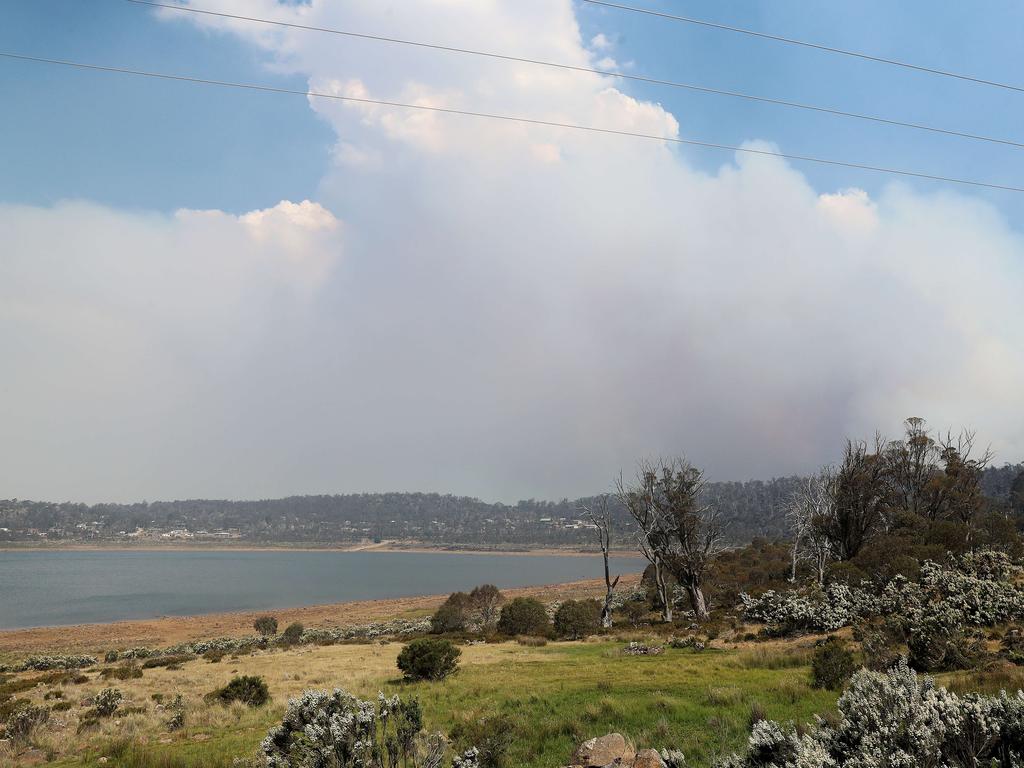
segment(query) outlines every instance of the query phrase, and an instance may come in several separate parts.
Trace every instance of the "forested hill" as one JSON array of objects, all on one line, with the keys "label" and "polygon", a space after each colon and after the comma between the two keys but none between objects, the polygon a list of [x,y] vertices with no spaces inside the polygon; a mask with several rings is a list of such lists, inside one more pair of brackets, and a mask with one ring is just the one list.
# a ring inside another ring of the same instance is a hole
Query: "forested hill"
[{"label": "forested hill", "polygon": [[[376,493],[362,494],[303,496],[254,501],[196,500],[94,505],[13,500],[0,501],[0,541],[209,541],[318,544],[351,542],[369,539],[418,541],[433,544],[477,546],[481,547],[591,544],[594,534],[579,511],[580,503],[591,503],[593,499],[551,501],[525,500],[512,505],[485,502],[475,498],[426,493]],[[784,538],[783,507],[802,478],[788,477],[762,481],[707,483],[707,499],[718,506],[729,523],[728,538],[738,544],[758,536]],[[1006,499],[1024,464],[986,469],[982,488],[997,503]],[[622,546],[628,546],[628,517],[614,504]]]}]

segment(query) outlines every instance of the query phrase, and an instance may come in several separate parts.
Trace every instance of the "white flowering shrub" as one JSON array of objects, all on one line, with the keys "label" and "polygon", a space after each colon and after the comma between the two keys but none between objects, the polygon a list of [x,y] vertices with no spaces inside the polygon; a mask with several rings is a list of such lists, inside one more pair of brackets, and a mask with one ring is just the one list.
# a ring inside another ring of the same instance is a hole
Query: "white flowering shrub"
[{"label": "white flowering shrub", "polygon": [[95,714],[101,717],[108,717],[113,715],[117,710],[120,704],[123,699],[123,695],[119,689],[115,688],[105,688],[98,693],[94,698],[93,703],[93,710]]},{"label": "white flowering shrub", "polygon": [[1024,692],[994,696],[969,695],[961,697],[935,685],[931,678],[921,678],[903,661],[885,674],[862,670],[855,675],[838,703],[839,719],[835,724],[819,719],[815,732],[800,737],[794,728],[763,720],[754,726],[745,754],[719,763],[720,768],[911,768],[918,766],[941,766],[945,768],[972,768],[983,765],[1015,767],[1024,765]]},{"label": "white flowering shrub", "polygon": [[[359,699],[340,689],[332,691],[307,690],[299,697],[291,699],[281,725],[272,729],[261,744],[267,768],[396,768],[400,765],[413,764],[440,768],[445,742],[438,736],[424,738],[422,734],[422,715],[417,700],[404,701],[397,695],[390,697],[380,693],[376,702]],[[455,758],[452,768],[478,768],[478,751],[474,748]],[[425,754],[422,762],[416,762],[421,751]]]},{"label": "white flowering shrub", "polygon": [[766,624],[770,634],[782,635],[808,631],[827,632],[836,630],[851,622],[866,600],[862,595],[855,596],[854,591],[844,584],[831,584],[823,591],[816,588],[809,590],[796,590],[780,593],[770,590],[755,599],[741,592],[744,618],[749,621],[754,621]]},{"label": "white flowering shrub", "polygon": [[47,656],[34,656],[27,658],[16,671],[42,671],[79,669],[95,665],[97,661],[96,657],[83,655],[51,655]]}]

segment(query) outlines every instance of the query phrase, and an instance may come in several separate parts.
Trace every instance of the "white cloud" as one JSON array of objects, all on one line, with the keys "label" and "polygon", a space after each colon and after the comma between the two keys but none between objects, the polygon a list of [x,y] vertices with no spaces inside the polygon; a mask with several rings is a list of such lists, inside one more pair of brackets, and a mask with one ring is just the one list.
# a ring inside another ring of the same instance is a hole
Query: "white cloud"
[{"label": "white cloud", "polygon": [[[905,415],[924,415],[940,426],[972,425],[1008,460],[1024,456],[1024,427],[1012,419],[1024,384],[1024,305],[1020,302],[1024,241],[988,206],[961,195],[892,187],[877,200],[858,189],[819,194],[799,172],[777,159],[739,154],[712,176],[695,170],[683,152],[666,143],[313,99],[309,104],[338,134],[333,163],[325,170],[319,201],[240,217],[187,213],[168,219],[71,206],[3,211],[0,231],[19,256],[0,263],[5,319],[0,351],[16,362],[14,432],[31,440],[9,441],[0,461],[5,486],[24,496],[50,496],[56,464],[67,496],[261,495],[388,488],[451,490],[507,499],[593,492],[640,456],[685,451],[719,478],[741,478],[807,470],[836,453],[843,435],[896,430]],[[606,77],[366,44],[340,44],[331,36],[232,23],[225,28],[269,52],[274,67],[306,75],[311,88],[675,137],[686,119],[621,91]],[[587,66],[592,57],[567,0],[480,3],[475,0],[409,0],[398,14],[375,0],[294,6],[222,0],[216,8],[458,44]],[[61,425],[67,445],[44,436],[50,418]],[[95,435],[101,450],[84,460],[81,447]],[[125,477],[96,467],[126,467]]]}]

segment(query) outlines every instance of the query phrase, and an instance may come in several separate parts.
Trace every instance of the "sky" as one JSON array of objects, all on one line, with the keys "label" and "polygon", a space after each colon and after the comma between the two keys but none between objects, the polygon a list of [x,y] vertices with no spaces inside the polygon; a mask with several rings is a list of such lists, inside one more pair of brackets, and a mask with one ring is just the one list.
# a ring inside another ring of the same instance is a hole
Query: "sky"
[{"label": "sky", "polygon": [[[1001,462],[1024,459],[1024,195],[661,142],[279,94],[247,92],[0,59],[0,497],[96,501],[416,490],[468,494],[491,500],[570,497],[601,491],[642,457],[683,453],[716,480],[741,480],[807,472],[838,456],[845,436],[896,435],[905,416],[923,416],[939,429],[971,427]],[[342,95],[489,112],[813,156],[1023,186],[1024,150],[605,77],[146,7],[121,0],[13,0],[0,6],[0,51]],[[1024,94],[569,0],[189,0],[181,5],[671,79],[1024,142]],[[643,0],[647,7],[1021,85],[1024,9],[1014,2],[966,3]]]}]

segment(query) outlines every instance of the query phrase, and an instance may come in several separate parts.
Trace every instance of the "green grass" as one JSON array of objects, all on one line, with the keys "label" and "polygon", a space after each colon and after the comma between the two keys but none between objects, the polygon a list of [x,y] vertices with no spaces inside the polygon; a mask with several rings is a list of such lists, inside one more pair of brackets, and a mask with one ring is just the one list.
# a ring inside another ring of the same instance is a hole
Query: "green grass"
[{"label": "green grass", "polygon": [[[503,712],[511,718],[517,733],[507,765],[534,768],[565,764],[579,741],[612,731],[620,731],[640,747],[682,748],[692,766],[708,765],[715,756],[740,748],[748,735],[751,707],[756,705],[771,719],[803,722],[834,707],[836,694],[810,689],[808,667],[782,663],[771,653],[754,655],[742,652],[671,650],[654,657],[621,656],[618,643],[554,644],[541,648],[526,648],[511,643],[489,647],[485,663],[466,664],[456,675],[440,683],[405,684],[393,678],[371,681],[351,690],[358,695],[374,696],[378,688],[419,698],[424,709],[427,730],[450,732],[461,721]],[[57,765],[94,766],[99,755],[109,756],[108,768],[215,768],[230,766],[233,758],[252,755],[269,726],[281,718],[280,706],[249,715],[235,726],[204,734],[201,741],[189,740],[166,745],[107,745],[104,750]],[[323,685],[348,687],[342,679]]]}]

